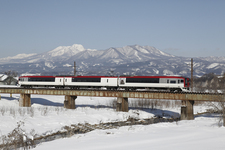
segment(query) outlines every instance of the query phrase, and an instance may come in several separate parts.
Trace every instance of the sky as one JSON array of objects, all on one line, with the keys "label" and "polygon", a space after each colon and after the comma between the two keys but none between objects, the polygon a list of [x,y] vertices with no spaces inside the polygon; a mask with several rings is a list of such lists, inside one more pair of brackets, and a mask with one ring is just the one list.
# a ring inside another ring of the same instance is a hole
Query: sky
[{"label": "sky", "polygon": [[59,46],[70,46],[74,44],[81,44],[87,49],[105,50],[111,47],[120,47],[137,44],[143,46],[152,46],[164,52],[178,56],[191,57],[225,56],[225,0],[112,0],[46,0],[40,0],[36,1],[32,0],[0,0],[0,58],[2,58],[24,53],[28,54],[35,53],[43,53],[54,49]]}]

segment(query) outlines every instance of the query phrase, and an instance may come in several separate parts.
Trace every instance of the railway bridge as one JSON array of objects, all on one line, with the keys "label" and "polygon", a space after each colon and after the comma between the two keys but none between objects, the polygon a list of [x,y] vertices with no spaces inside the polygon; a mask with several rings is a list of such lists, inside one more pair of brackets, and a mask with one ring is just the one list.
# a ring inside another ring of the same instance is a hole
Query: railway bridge
[{"label": "railway bridge", "polygon": [[2,88],[4,87],[0,88],[0,93],[19,94],[20,94],[19,105],[19,106],[24,107],[31,107],[31,94],[48,95],[65,95],[64,103],[64,107],[70,109],[75,109],[75,99],[79,96],[103,97],[117,97],[117,111],[122,111],[127,112],[128,110],[128,98],[152,99],[177,100],[182,100],[181,111],[181,119],[184,120],[194,120],[193,107],[195,101],[218,101],[225,100],[225,98],[223,94],[213,93],[206,93],[186,92],[176,93],[172,92],[140,91],[132,91],[118,90],[114,91],[110,90],[93,90],[81,89],[77,90],[67,89],[42,88],[25,89],[23,88]]}]

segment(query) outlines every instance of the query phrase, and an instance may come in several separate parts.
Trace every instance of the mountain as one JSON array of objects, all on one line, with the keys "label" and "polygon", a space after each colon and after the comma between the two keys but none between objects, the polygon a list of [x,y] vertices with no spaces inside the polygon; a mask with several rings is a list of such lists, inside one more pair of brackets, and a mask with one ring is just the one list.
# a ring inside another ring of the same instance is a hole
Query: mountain
[{"label": "mountain", "polygon": [[[58,75],[73,74],[73,65],[76,60],[76,69],[80,75],[177,75],[190,76],[190,58],[186,57],[180,57],[168,54],[159,50],[154,47],[148,46],[132,45],[119,48],[112,47],[105,50],[85,49],[81,44],[75,44],[71,46],[60,46],[50,51],[44,53],[38,54],[20,54],[13,57],[1,58],[0,61],[0,72],[4,72],[8,70],[12,70],[16,71],[20,74],[25,73],[29,73],[33,74],[37,73],[45,75]],[[225,72],[225,57],[195,57],[194,60],[194,75],[200,76],[206,73],[213,72],[217,74],[221,74]]]}]

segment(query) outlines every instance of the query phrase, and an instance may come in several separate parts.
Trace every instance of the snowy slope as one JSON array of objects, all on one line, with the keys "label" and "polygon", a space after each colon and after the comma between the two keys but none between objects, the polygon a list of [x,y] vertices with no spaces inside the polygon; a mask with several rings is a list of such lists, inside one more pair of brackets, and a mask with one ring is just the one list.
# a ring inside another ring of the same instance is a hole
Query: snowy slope
[{"label": "snowy slope", "polygon": [[18,64],[18,60],[22,60],[22,62],[24,58],[26,60],[28,58],[36,55],[36,53],[33,54],[19,54],[15,56],[12,57],[0,58],[0,64],[8,63],[12,63],[17,62]]},{"label": "snowy slope", "polygon": [[80,52],[85,50],[83,46],[78,44],[75,44],[71,46],[60,46],[55,49],[52,50],[48,52],[47,51],[47,55],[51,56],[49,57],[54,57],[61,56],[67,54],[68,56],[70,55],[72,56]]}]

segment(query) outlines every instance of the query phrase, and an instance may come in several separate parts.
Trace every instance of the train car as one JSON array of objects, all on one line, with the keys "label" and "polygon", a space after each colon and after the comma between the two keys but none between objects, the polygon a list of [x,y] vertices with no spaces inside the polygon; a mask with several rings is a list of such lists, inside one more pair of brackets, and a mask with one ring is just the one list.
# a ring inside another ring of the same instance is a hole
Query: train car
[{"label": "train car", "polygon": [[118,87],[117,80],[118,77],[114,77],[100,76],[72,76],[68,77],[65,77],[65,86],[73,89],[82,88],[99,88],[103,87],[110,88],[114,88]]},{"label": "train car", "polygon": [[63,87],[64,85],[64,77],[48,76],[23,76],[19,77],[19,79],[18,84],[22,87],[28,88],[35,87],[54,87],[58,88],[59,87]]},{"label": "train car", "polygon": [[135,76],[131,77],[120,77],[119,80],[119,87],[129,88],[134,89],[141,89],[145,88],[152,89],[157,89],[161,90],[163,89],[172,91],[176,91],[189,90],[189,78],[182,77],[178,76]]},{"label": "train car", "polygon": [[160,90],[164,89],[172,91],[180,91],[185,90],[183,89],[189,90],[189,78],[182,77],[176,76],[123,76],[116,77],[102,76],[23,76],[19,78],[19,84],[23,87],[27,88],[34,87],[50,87],[61,88],[68,87],[72,89],[87,88],[99,88],[104,87],[108,89],[115,89],[119,88],[130,89],[134,90],[137,89],[156,89]]}]

